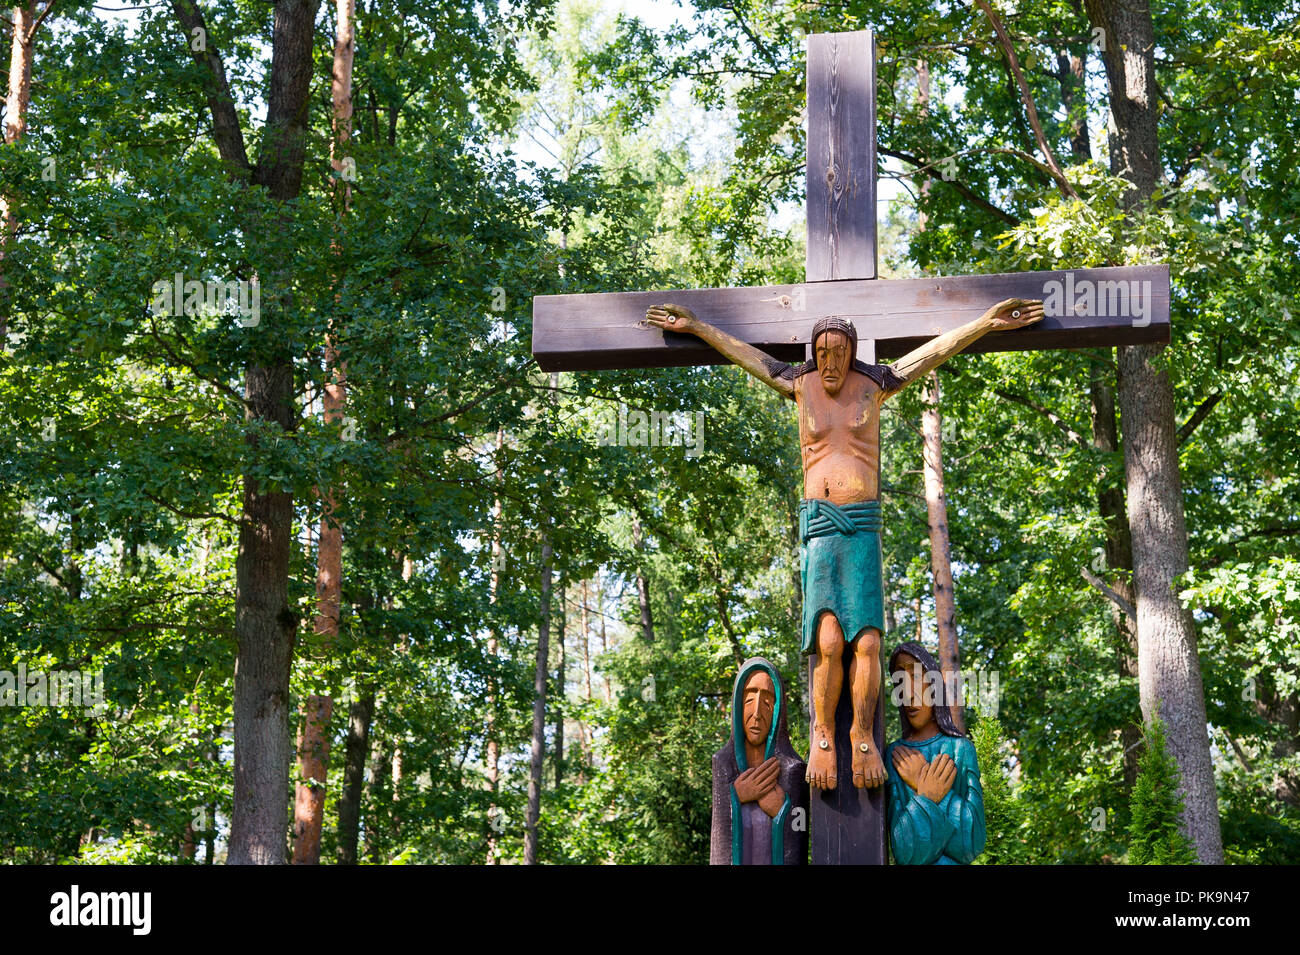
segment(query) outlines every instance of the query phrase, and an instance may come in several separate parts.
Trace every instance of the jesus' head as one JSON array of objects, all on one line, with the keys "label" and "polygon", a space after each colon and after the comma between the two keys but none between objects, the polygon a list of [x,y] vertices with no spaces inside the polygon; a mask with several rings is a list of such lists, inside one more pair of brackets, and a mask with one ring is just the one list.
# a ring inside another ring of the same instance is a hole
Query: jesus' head
[{"label": "jesus' head", "polygon": [[829,316],[819,320],[813,328],[813,350],[815,362],[826,393],[833,397],[842,387],[853,364],[856,348],[856,329],[851,322],[835,316]]}]

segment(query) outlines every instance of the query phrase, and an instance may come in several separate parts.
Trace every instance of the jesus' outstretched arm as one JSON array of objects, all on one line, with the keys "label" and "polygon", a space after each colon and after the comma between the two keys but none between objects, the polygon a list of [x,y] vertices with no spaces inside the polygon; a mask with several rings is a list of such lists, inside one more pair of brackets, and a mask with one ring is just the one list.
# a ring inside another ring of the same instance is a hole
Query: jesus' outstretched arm
[{"label": "jesus' outstretched arm", "polygon": [[793,386],[790,381],[774,375],[772,368],[776,363],[767,353],[699,319],[688,308],[670,304],[665,304],[647,309],[646,320],[651,325],[670,331],[695,335],[715,349],[726,358],[787,398],[794,398]]},{"label": "jesus' outstretched arm", "polygon": [[906,385],[925,377],[929,372],[966,348],[989,332],[1019,328],[1034,324],[1043,318],[1043,302],[1018,299],[1008,299],[993,306],[980,317],[933,339],[894,362],[891,366],[896,376],[902,383],[885,391],[884,398],[900,392]]}]

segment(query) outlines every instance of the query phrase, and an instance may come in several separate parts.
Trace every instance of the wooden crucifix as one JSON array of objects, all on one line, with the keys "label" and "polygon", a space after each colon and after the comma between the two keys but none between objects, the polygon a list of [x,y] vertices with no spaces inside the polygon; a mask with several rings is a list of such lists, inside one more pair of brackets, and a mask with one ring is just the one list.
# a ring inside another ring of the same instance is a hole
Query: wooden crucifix
[{"label": "wooden crucifix", "polygon": [[[884,773],[884,713],[880,659],[882,636],[879,549],[879,410],[881,402],[956,353],[1106,346],[1169,341],[1169,279],[1166,265],[880,281],[876,275],[875,45],[871,31],[809,36],[807,63],[808,108],[806,281],[801,285],[542,296],[534,297],[533,353],[543,371],[571,371],[734,363],[799,404],[804,486],[801,522],[804,592],[803,647],[809,660],[811,827],[813,864],[885,864],[887,855]],[[892,365],[876,365],[878,358],[898,358]]]}]

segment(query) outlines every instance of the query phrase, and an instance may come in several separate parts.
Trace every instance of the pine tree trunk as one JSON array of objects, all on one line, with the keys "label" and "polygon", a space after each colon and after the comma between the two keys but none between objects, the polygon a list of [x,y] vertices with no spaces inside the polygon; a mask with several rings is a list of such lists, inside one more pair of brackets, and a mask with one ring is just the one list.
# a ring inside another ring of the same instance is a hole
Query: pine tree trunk
[{"label": "pine tree trunk", "polygon": [[566,671],[567,667],[566,651],[567,617],[566,587],[562,582],[558,592],[558,645],[559,655],[555,693],[554,756],[555,788],[560,789],[563,781],[565,733],[565,708],[567,681]]},{"label": "pine tree trunk", "polygon": [[644,641],[648,644],[654,643],[654,630],[648,579],[646,576],[644,563],[645,545],[639,520],[635,515],[632,521],[632,533],[634,549],[637,553],[637,566],[636,579],[642,634]]},{"label": "pine tree trunk", "polygon": [[[311,695],[303,702],[298,751],[299,773],[295,802],[293,863],[318,865],[327,786],[333,700],[329,695]],[[341,198],[340,215],[347,214],[350,191],[348,180],[342,177],[351,128],[352,112],[352,74],[355,39],[355,0],[336,0],[337,26],[331,85],[334,137],[331,147],[331,163],[336,174],[335,187]],[[334,518],[338,491],[327,487],[323,493],[324,507],[319,529],[317,586],[317,611],[314,627],[321,652],[328,655],[339,635],[341,602],[342,530]],[[340,361],[332,334],[325,346],[325,373],[333,379],[325,386],[323,398],[323,419],[326,425],[342,423],[346,405],[346,365]]]},{"label": "pine tree trunk", "polygon": [[[937,372],[931,371],[925,383],[923,421],[924,482],[927,507],[933,586],[940,665],[947,687],[959,687],[960,658],[955,620],[955,596],[951,565],[951,556],[942,455],[942,425],[940,407],[940,389]],[[953,716],[959,728],[965,729],[964,706],[954,707]]]},{"label": "pine tree trunk", "polygon": [[535,675],[530,766],[525,842],[525,864],[537,864],[541,790],[543,782],[546,699],[549,674],[549,635],[551,612],[552,574],[552,548],[548,532],[544,528],[542,540],[542,563],[540,589],[540,610]]},{"label": "pine tree trunk", "polygon": [[[27,113],[30,104],[35,32],[38,25],[36,17],[36,0],[27,5],[15,4],[12,9],[11,58],[5,107],[5,124],[3,142],[8,145],[17,142],[26,131]],[[11,197],[0,192],[0,351],[4,350],[8,333],[8,318],[10,313],[9,284],[3,266],[5,253],[17,230],[17,222]],[[47,0],[46,13],[54,0]]]},{"label": "pine tree trunk", "polygon": [[[494,679],[490,676],[487,683],[486,744],[486,775],[490,794],[493,798],[489,805],[489,828],[487,838],[486,864],[494,865],[498,863],[496,832],[493,824],[497,808],[495,800],[499,785],[499,745],[496,728],[497,692]],[[494,502],[491,554],[492,564],[489,587],[489,606],[495,607],[498,597],[504,552],[502,547],[501,502],[499,496]],[[500,648],[495,619],[491,623],[487,651],[488,659],[494,662]],[[496,441],[498,464],[504,445],[504,430],[498,430]],[[498,484],[504,473],[498,470]]]},{"label": "pine tree trunk", "polygon": [[[1119,347],[1118,386],[1138,620],[1140,693],[1143,715],[1148,721],[1158,715],[1167,725],[1167,745],[1179,768],[1184,828],[1202,864],[1222,863],[1223,854],[1194,623],[1175,592],[1175,579],[1188,568],[1188,549],[1179,466],[1172,382],[1159,360],[1163,345],[1138,345]],[[1132,209],[1151,198],[1159,178],[1158,131],[1159,100],[1154,71],[1154,35],[1149,0],[1085,0],[1090,21],[1104,31],[1105,47],[1102,54],[1107,76],[1111,117],[1110,151],[1112,171],[1132,184],[1125,203]]]}]

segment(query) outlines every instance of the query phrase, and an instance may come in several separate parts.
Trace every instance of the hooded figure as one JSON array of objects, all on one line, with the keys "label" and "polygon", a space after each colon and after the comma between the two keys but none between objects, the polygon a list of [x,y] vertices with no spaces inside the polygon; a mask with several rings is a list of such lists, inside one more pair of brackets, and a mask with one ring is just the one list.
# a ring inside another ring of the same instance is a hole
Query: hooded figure
[{"label": "hooded figure", "polygon": [[779,671],[764,658],[751,658],[742,665],[734,683],[731,716],[731,739],[712,756],[713,786],[711,865],[805,865],[808,852],[808,786],[805,778],[806,766],[793,749],[787,733],[787,701]]}]

